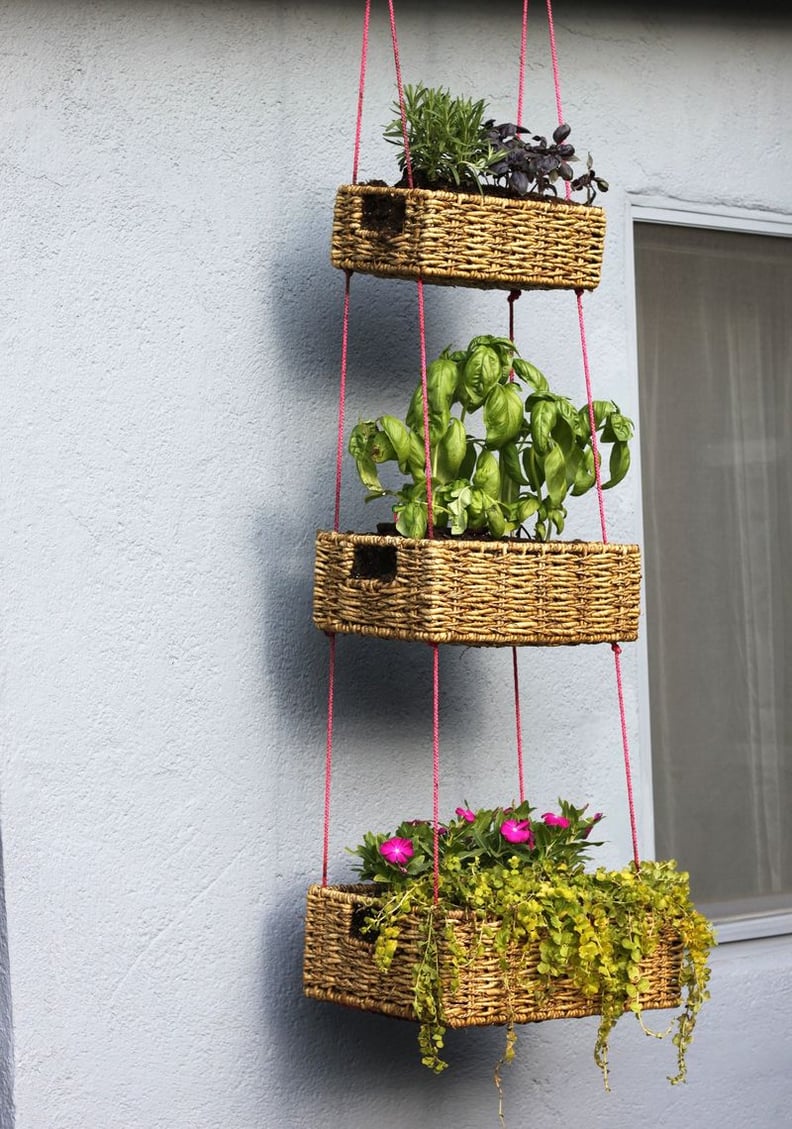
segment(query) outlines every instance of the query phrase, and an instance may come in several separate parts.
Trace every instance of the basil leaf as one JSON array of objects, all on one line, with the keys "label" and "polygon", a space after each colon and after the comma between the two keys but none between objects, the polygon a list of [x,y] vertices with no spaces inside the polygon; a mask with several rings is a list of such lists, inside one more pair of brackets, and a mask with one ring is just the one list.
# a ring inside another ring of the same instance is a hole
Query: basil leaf
[{"label": "basil leaf", "polygon": [[472,479],[473,486],[485,492],[495,499],[500,494],[500,471],[496,457],[492,452],[485,449],[480,452],[476,465],[476,469]]},{"label": "basil leaf", "polygon": [[403,422],[392,416],[383,414],[378,422],[390,441],[401,473],[407,473],[410,451],[410,432]]},{"label": "basil leaf", "polygon": [[396,457],[394,448],[392,443],[386,432],[377,430],[368,442],[368,454],[375,463],[381,463],[394,460]]},{"label": "basil leaf", "polygon": [[486,510],[490,502],[481,489],[475,488],[471,490],[470,498],[467,507],[468,527],[475,530],[482,529],[486,524]]},{"label": "basil leaf", "polygon": [[409,431],[409,438],[410,447],[408,457],[408,466],[409,472],[416,480],[425,480],[426,463],[424,442],[422,433],[420,436],[414,431]]},{"label": "basil leaf", "polygon": [[428,525],[428,512],[426,502],[410,501],[399,509],[396,525],[398,532],[406,537],[420,539],[425,536]]},{"label": "basil leaf", "polygon": [[603,489],[611,488],[623,480],[629,470],[631,459],[629,448],[626,442],[615,442],[611,451],[609,465],[609,480],[603,484]]},{"label": "basil leaf", "polygon": [[497,384],[489,392],[484,402],[483,415],[487,447],[499,449],[519,436],[523,420],[523,407],[522,396],[514,384],[501,385]]},{"label": "basil leaf", "polygon": [[499,505],[493,504],[486,509],[487,524],[492,535],[497,538],[502,538],[506,531],[506,522],[502,511]]},{"label": "basil leaf", "polygon": [[471,351],[463,369],[457,388],[457,395],[464,408],[471,411],[480,407],[490,389],[498,382],[501,372],[500,358],[495,350],[485,345],[478,345]]},{"label": "basil leaf", "polygon": [[453,491],[451,499],[447,502],[447,508],[451,517],[451,532],[457,534],[464,533],[467,528],[468,520],[467,509],[472,497],[472,492],[470,486],[465,486],[460,489]]},{"label": "basil leaf", "polygon": [[539,502],[537,498],[530,496],[521,498],[517,506],[516,511],[517,521],[521,524],[538,511],[539,507]]},{"label": "basil leaf", "polygon": [[[441,404],[434,404],[429,399],[429,432],[430,442],[435,443],[446,430],[450,421],[450,410],[448,406]],[[423,437],[424,429],[423,394],[421,385],[418,385],[414,391],[406,417],[406,425]]]},{"label": "basil leaf", "polygon": [[362,455],[355,460],[358,474],[363,485],[376,496],[384,495],[386,492],[378,476],[375,463],[371,457],[367,455]]},{"label": "basil leaf", "polygon": [[566,467],[563,452],[559,445],[555,445],[547,453],[544,460],[544,469],[547,486],[548,497],[555,508],[560,505],[567,491]]},{"label": "basil leaf", "polygon": [[427,365],[426,373],[427,387],[427,394],[430,405],[440,408],[448,409],[453,402],[459,377],[459,371],[457,366],[450,358],[441,357]]},{"label": "basil leaf", "polygon": [[514,357],[512,363],[513,369],[516,375],[533,387],[536,392],[544,392],[548,391],[549,387],[548,381],[536,366],[520,357]]},{"label": "basil leaf", "polygon": [[582,495],[592,488],[596,480],[593,452],[591,448],[587,448],[582,452],[583,456],[575,471],[573,480],[572,495],[577,496]]},{"label": "basil leaf", "polygon": [[531,416],[531,433],[537,453],[544,455],[549,449],[551,441],[551,433],[557,418],[557,407],[554,401],[543,400],[536,403]]},{"label": "basil leaf", "polygon": [[370,439],[376,432],[377,426],[374,421],[360,421],[352,430],[348,443],[348,451],[355,459],[368,454],[368,444]]},{"label": "basil leaf", "polygon": [[435,458],[434,476],[440,483],[446,483],[456,479],[467,451],[468,441],[464,424],[458,419],[452,418],[445,433],[438,442]]},{"label": "basil leaf", "polygon": [[565,418],[559,418],[554,427],[552,433],[552,437],[554,441],[561,449],[564,455],[565,459],[570,455],[573,449],[577,449],[576,439],[572,428]]},{"label": "basil leaf", "polygon": [[529,485],[529,481],[524,475],[521,467],[518,449],[516,444],[512,442],[506,444],[500,448],[499,455],[500,468],[502,479],[507,477],[515,483],[519,485]]}]

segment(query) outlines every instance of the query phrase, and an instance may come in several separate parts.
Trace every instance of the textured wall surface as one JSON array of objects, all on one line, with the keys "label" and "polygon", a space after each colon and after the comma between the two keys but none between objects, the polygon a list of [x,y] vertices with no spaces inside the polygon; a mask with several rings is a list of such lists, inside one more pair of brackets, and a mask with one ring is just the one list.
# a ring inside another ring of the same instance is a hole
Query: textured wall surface
[{"label": "textured wall surface", "polygon": [[[6,1],[0,4],[4,80],[0,109],[0,354],[3,360],[1,479],[2,795],[18,1129],[288,1129],[304,1125],[477,1127],[498,1122],[492,1074],[503,1032],[475,1030],[449,1038],[452,1068],[436,1079],[419,1066],[412,1026],[304,1000],[300,992],[303,892],[320,871],[327,642],[310,624],[313,531],[330,524],[343,277],[327,263],[332,194],[351,174],[361,3]],[[595,389],[638,418],[625,238],[628,193],[789,212],[790,156],[780,145],[792,96],[790,22],[559,3],[556,14],[566,118],[612,184],[604,282],[585,304]],[[684,1120],[705,1129],[783,1125],[792,1101],[792,945],[786,939],[726,945],[714,955],[713,1002],[701,1017],[686,1088],[668,1088],[674,1047],[648,1039],[627,1019],[614,1036],[609,1096],[592,1061],[592,1021],[554,1022],[524,1030],[505,1084],[509,1123],[654,1126]],[[331,879],[351,875],[344,846],[404,814],[431,810],[429,648],[340,638]],[[596,649],[524,655],[524,715],[531,796],[540,804],[575,795],[608,812],[606,862],[621,863],[630,850],[610,652]],[[442,655],[442,805],[501,803],[515,791],[508,654],[451,649]],[[517,80],[519,4],[399,3],[404,75],[487,97],[500,117],[512,116]],[[415,293],[407,283],[354,279],[348,418],[400,410],[418,366]],[[524,296],[516,307],[518,344],[525,355],[584,398],[574,298],[562,294]],[[504,296],[443,288],[426,295],[429,353],[508,326]],[[383,4],[375,6],[360,178],[395,179],[394,152],[379,137],[394,93]],[[533,128],[551,129],[555,110],[540,9],[531,23],[526,118]],[[624,648],[627,709],[640,782],[649,780],[639,736],[640,649]],[[612,539],[640,538],[637,478],[608,500]],[[347,467],[341,525],[369,529],[379,515],[363,507]],[[584,503],[574,536],[597,535],[595,508]],[[647,827],[652,798],[642,785],[638,805]],[[0,1056],[11,1032],[4,1009]]]}]

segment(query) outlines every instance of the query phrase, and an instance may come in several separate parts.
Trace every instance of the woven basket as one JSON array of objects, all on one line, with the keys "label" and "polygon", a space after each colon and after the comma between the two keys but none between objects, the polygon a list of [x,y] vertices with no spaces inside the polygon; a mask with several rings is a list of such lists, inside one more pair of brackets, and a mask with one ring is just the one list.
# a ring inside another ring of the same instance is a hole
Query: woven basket
[{"label": "woven basket", "polygon": [[[421,920],[417,914],[404,920],[397,950],[388,973],[382,973],[373,962],[373,943],[362,938],[360,931],[375,888],[365,885],[325,887],[314,885],[308,890],[304,958],[304,991],[306,996],[414,1021],[414,970],[421,937]],[[442,1024],[451,1028],[527,1022],[597,1015],[597,1000],[585,996],[568,977],[557,978],[550,989],[540,988],[536,970],[540,959],[538,943],[515,947],[508,954],[505,975],[502,956],[493,944],[499,921],[480,921],[460,910],[448,912],[453,923],[455,946],[461,946],[467,957],[460,963],[457,987],[451,988],[451,966],[444,962],[449,943],[441,941],[439,947],[442,993]],[[650,983],[649,990],[639,997],[643,1009],[672,1008],[680,1004],[679,976],[683,952],[681,939],[672,929],[662,930],[657,947],[642,965],[642,973]]]},{"label": "woven basket", "polygon": [[422,279],[428,283],[494,289],[571,289],[592,290],[599,284],[604,247],[605,214],[602,208],[562,201],[524,199],[420,189],[406,189],[361,185],[345,185],[337,190],[332,233],[331,263],[338,268],[391,278]]},{"label": "woven basket", "polygon": [[640,598],[640,553],[637,546],[594,542],[536,542],[521,540],[480,541],[439,538],[418,540],[400,537],[320,531],[317,535],[314,583],[314,622],[319,629],[332,633],[352,633],[394,639],[482,646],[553,645],[629,641],[637,639]]}]

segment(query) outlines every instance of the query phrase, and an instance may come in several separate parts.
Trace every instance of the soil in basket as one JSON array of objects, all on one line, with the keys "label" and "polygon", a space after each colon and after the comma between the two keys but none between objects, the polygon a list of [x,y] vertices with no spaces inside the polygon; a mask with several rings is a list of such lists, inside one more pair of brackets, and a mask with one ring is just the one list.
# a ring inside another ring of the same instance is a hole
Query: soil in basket
[{"label": "soil in basket", "polygon": [[383,180],[373,179],[365,182],[365,187],[373,187],[403,189],[407,189],[411,187],[424,189],[458,193],[466,195],[480,195],[518,200],[529,200],[566,206],[580,202],[560,196],[556,196],[534,192],[520,194],[498,185],[483,185],[479,187],[468,185],[458,185],[453,183],[443,184],[430,184],[422,180],[419,173],[414,178],[414,184],[410,186],[405,176],[391,186]]}]

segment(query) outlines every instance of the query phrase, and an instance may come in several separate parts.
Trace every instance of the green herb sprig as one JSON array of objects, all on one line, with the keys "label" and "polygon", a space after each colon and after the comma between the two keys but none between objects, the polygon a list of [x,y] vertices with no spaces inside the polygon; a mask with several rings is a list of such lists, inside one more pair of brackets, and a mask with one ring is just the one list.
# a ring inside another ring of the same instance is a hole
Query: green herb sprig
[{"label": "green herb sprig", "polygon": [[571,128],[567,122],[557,125],[550,140],[513,123],[496,124],[493,118],[486,119],[487,100],[455,96],[445,87],[428,87],[418,83],[404,85],[404,124],[399,103],[392,106],[396,116],[384,129],[384,138],[399,148],[399,167],[406,182],[407,156],[404,142],[405,124],[414,187],[484,192],[485,188],[499,188],[508,195],[523,197],[529,194],[550,198],[558,196],[557,181],[567,181],[571,192],[586,191],[585,204],[592,203],[598,192],[608,191],[608,182],[596,174],[590,154],[585,172],[576,177],[572,165],[579,159],[569,139]]}]

